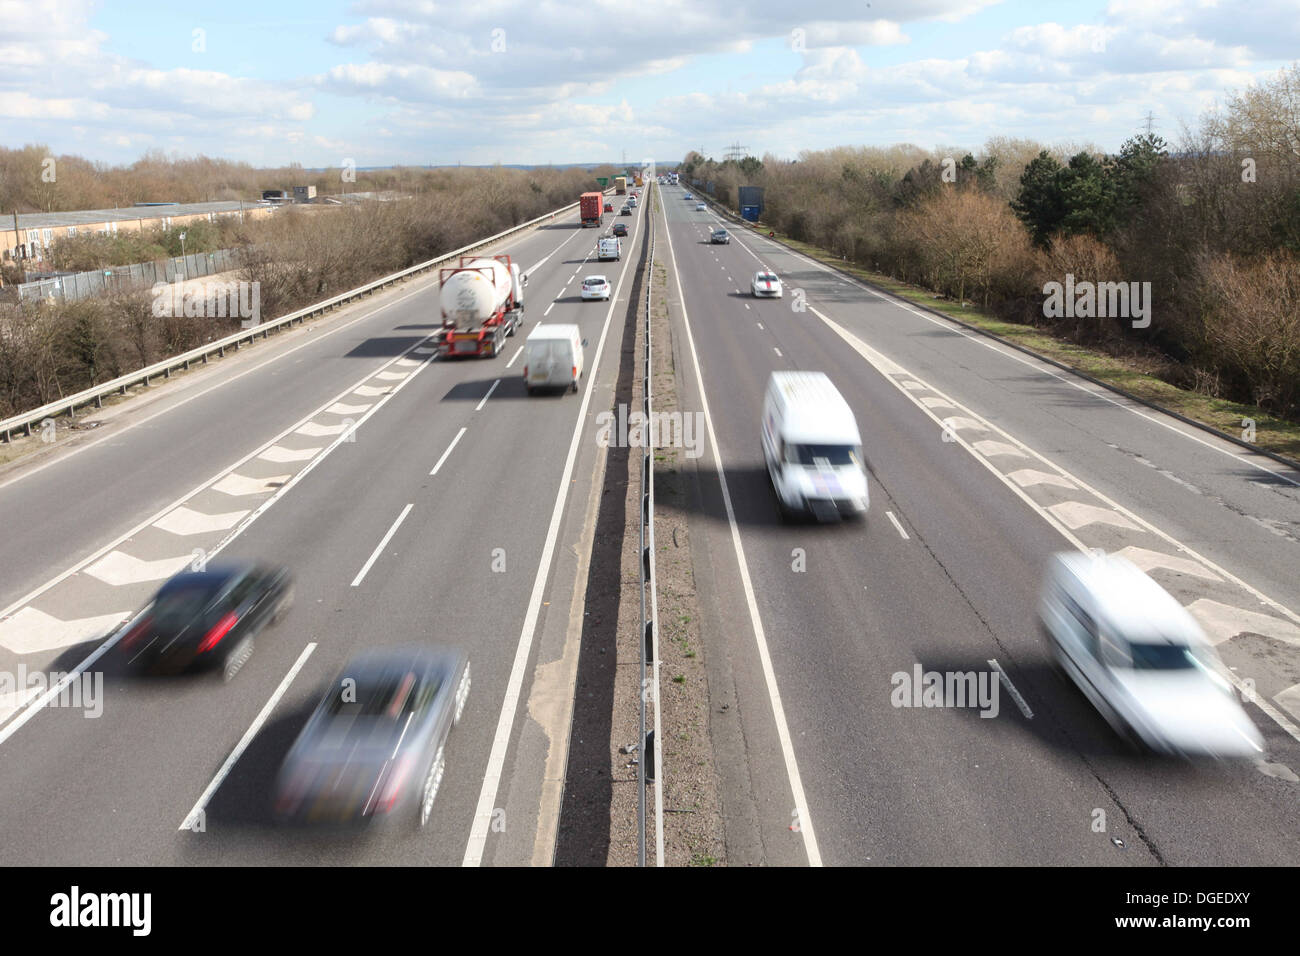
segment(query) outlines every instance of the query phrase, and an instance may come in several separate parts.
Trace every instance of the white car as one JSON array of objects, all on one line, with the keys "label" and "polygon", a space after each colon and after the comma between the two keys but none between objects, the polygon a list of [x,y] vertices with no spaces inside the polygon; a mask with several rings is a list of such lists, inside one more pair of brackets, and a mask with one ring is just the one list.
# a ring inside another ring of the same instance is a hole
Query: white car
[{"label": "white car", "polygon": [[781,280],[773,273],[769,271],[758,271],[754,276],[751,285],[752,294],[756,297],[782,297],[783,291]]},{"label": "white car", "polygon": [[695,208],[698,211],[706,211],[707,208],[705,202],[698,202]]},{"label": "white car", "polygon": [[1039,607],[1039,616],[1056,661],[1116,731],[1139,745],[1164,754],[1251,757],[1263,754],[1262,736],[1238,701],[1224,665],[1190,613],[1144,572],[1124,558],[1099,552],[1087,553],[1070,552],[1052,556]]},{"label": "white car", "polygon": [[581,294],[583,300],[610,300],[612,286],[604,276],[589,276],[583,279]]}]

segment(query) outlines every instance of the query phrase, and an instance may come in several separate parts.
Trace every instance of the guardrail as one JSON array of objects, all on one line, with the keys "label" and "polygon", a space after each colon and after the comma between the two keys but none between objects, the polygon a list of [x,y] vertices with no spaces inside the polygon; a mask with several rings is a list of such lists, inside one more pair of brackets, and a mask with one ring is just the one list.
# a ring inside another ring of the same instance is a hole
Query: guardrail
[{"label": "guardrail", "polygon": [[[647,837],[646,823],[647,782],[653,782],[655,789],[655,823],[656,865],[662,867],[664,863],[663,808],[662,776],[657,765],[656,745],[661,739],[656,581],[655,576],[653,447],[648,440],[643,445],[641,476],[640,568],[642,648],[640,670],[640,750],[638,762],[638,866],[646,866]],[[651,208],[647,208],[646,220],[649,269],[647,269],[643,383],[643,421],[652,422],[652,294],[654,267],[654,219]],[[653,703],[653,730],[647,731],[647,703]],[[646,429],[652,437],[656,429]],[[655,189],[654,195],[657,202],[659,194]],[[646,676],[649,667],[653,677]]]},{"label": "guardrail", "polygon": [[250,343],[258,337],[267,338],[270,333],[328,311],[434,268],[453,259],[578,207],[575,202],[439,257],[394,273],[299,310],[209,343],[37,408],[0,421],[0,442],[8,443],[16,430],[29,437],[33,426],[64,412],[71,418],[78,407],[92,404],[100,409],[104,397],[113,393],[124,395],[131,386],[141,384],[148,385],[151,379],[160,375],[168,379],[174,370],[187,369],[195,362],[206,364],[211,355],[224,356],[227,348],[237,350],[244,341]]}]

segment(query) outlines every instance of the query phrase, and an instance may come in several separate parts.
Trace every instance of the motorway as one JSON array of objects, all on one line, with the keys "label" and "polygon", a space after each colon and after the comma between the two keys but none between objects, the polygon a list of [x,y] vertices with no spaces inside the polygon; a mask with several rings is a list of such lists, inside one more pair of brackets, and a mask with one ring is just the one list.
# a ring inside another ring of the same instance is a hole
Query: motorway
[{"label": "motorway", "polygon": [[[0,696],[0,860],[7,865],[220,864],[549,864],[568,734],[568,709],[553,702],[572,699],[572,672],[552,662],[576,659],[571,618],[581,622],[585,550],[579,548],[597,508],[604,453],[590,418],[610,404],[644,233],[644,206],[631,217],[607,217],[604,230],[581,229],[575,211],[498,243],[528,274],[524,325],[502,355],[489,360],[435,361],[431,338],[439,322],[436,271],[98,413],[95,428],[0,470],[0,672],[72,671],[167,578],[199,556],[252,559],[287,565],[296,577],[295,607],[282,623],[259,636],[255,654],[228,685],[218,679],[133,680],[91,658],[89,672],[105,671],[101,712],[42,704],[45,698],[20,691]],[[269,813],[269,786],[284,755],[328,681],[362,647],[419,642],[461,646],[472,660],[473,686],[464,718],[448,743],[446,776],[431,817],[422,833],[413,820],[391,820],[374,832],[319,834],[273,828]],[[580,392],[527,398],[519,360],[523,337],[539,322],[576,322],[588,342]],[[588,261],[612,220],[630,224],[621,262]],[[581,302],[581,280],[598,273],[615,284],[611,302]]]},{"label": "motorway", "polygon": [[[666,262],[680,408],[705,412],[711,440],[699,461],[691,552],[701,604],[729,864],[1093,864],[1300,864],[1300,573],[1300,473],[1127,400],[996,342],[876,292],[687,200],[684,187],[666,187],[656,255]],[[1048,555],[1073,548],[1103,548],[1132,558],[1199,619],[1243,688],[1256,691],[1247,711],[1265,736],[1266,753],[1253,761],[1225,763],[1163,759],[1130,752],[1070,682],[1053,670],[1034,613]],[[866,521],[824,526],[782,523],[764,464],[758,433],[766,378],[775,369],[824,370],[847,399],[862,431],[872,501]],[[975,709],[894,707],[891,675],[923,670],[1000,673],[1000,712],[987,720]],[[763,266],[784,280],[784,299],[752,299],[749,280]],[[707,234],[720,222],[734,232],[730,245],[710,245]]]}]

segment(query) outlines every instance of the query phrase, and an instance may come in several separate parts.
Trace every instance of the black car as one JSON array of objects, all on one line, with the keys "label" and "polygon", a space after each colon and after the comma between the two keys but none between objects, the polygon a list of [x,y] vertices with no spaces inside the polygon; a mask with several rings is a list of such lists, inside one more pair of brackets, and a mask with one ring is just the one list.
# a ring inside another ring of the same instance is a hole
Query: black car
[{"label": "black car", "polygon": [[269,624],[278,622],[292,604],[292,580],[286,569],[246,563],[227,562],[208,566],[203,570],[180,572],[165,583],[117,646],[131,668],[147,673],[170,674],[202,670],[219,670],[225,680],[230,680],[252,654],[255,637]]},{"label": "black car", "polygon": [[621,210],[621,215],[631,216],[633,213],[632,207],[628,205],[624,205]]},{"label": "black car", "polygon": [[719,228],[712,232],[710,240],[711,244],[729,244],[730,238],[728,232],[723,228]]},{"label": "black car", "polygon": [[615,237],[626,237],[628,234],[628,229],[626,224],[618,223],[614,225],[612,233]]}]

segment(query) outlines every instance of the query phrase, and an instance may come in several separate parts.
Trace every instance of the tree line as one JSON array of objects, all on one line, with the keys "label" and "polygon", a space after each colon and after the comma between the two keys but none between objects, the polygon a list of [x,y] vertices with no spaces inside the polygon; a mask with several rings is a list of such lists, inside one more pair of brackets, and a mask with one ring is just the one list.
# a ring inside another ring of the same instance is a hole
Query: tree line
[{"label": "tree line", "polygon": [[[793,239],[815,244],[846,260],[961,301],[972,301],[1009,320],[1039,326],[1074,341],[1133,357],[1167,381],[1217,397],[1249,403],[1297,421],[1300,412],[1300,62],[1255,86],[1229,94],[1223,105],[1183,128],[1175,146],[1149,132],[1133,136],[1113,155],[1089,145],[1048,147],[1025,139],[993,138],[978,153],[955,149],[924,150],[910,145],[806,151],[793,161],[769,156],[717,162],[690,152],[680,170],[690,180],[713,183],[713,197],[736,210],[739,186],[764,187],[764,224]],[[1069,275],[1077,283],[1151,283],[1151,323],[1136,329],[1128,316],[1098,315],[1096,309],[1057,314],[1045,306],[1049,283],[1064,283]]]},{"label": "tree line", "polygon": [[[282,315],[393,272],[439,256],[576,201],[581,192],[596,188],[595,175],[611,175],[613,170],[551,169],[518,170],[497,167],[436,170],[425,179],[426,188],[402,200],[339,206],[287,206],[266,219],[225,219],[187,232],[186,251],[207,251],[206,247],[234,249],[240,268],[232,280],[258,283],[262,320]],[[51,302],[0,305],[0,420],[230,334],[239,328],[239,317],[198,318],[156,313],[151,289],[119,292],[63,305]],[[146,261],[157,248],[180,254],[174,230],[112,236],[90,235],[56,241],[50,254],[67,268],[126,264],[120,260]]]}]

